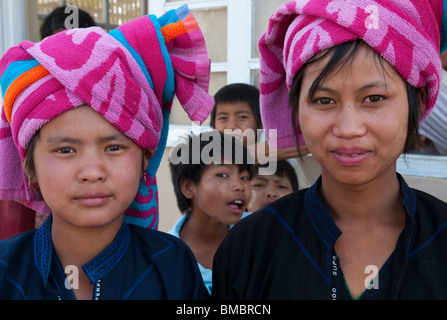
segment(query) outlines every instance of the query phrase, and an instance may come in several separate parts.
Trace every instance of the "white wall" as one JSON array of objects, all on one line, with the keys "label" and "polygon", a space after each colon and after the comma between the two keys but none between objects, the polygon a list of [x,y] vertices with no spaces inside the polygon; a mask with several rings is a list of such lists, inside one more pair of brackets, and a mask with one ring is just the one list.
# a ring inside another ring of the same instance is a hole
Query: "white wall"
[{"label": "white wall", "polygon": [[0,54],[2,55],[11,47],[17,45],[22,41],[26,39],[26,19],[25,0],[0,0]]}]

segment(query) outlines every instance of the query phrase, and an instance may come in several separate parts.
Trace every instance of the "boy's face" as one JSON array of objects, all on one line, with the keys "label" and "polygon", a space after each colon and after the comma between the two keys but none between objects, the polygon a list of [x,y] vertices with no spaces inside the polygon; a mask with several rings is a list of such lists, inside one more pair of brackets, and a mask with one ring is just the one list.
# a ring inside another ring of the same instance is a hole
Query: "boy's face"
[{"label": "boy's face", "polygon": [[271,175],[259,175],[254,178],[251,182],[252,190],[252,198],[249,204],[248,209],[249,211],[254,212],[266,206],[280,198],[284,196],[293,192],[292,184],[291,184],[289,179],[284,177],[280,177],[275,174]]},{"label": "boy's face", "polygon": [[218,165],[212,164],[205,167],[198,185],[188,181],[187,186],[183,191],[186,197],[191,199],[192,207],[192,214],[199,215],[206,219],[213,219],[223,224],[229,225],[234,224],[239,221],[250,200],[251,194],[250,178],[247,171],[239,172],[239,168],[237,165],[227,164]]},{"label": "boy's face", "polygon": [[142,149],[92,109],[88,106],[76,108],[64,113],[47,123],[40,131],[40,136],[37,142],[34,157],[37,181],[42,194],[47,204],[53,212],[53,222],[78,227],[92,228],[105,226],[111,223],[121,224],[124,211],[129,207],[137,192],[142,171],[143,159]]},{"label": "boy's face", "polygon": [[[236,102],[234,103],[221,103],[217,104],[216,108],[215,119],[215,129],[223,133],[225,129],[232,130],[239,129],[241,131],[237,130],[232,134],[237,138],[241,138],[241,133],[248,129],[252,130],[255,138],[258,128],[256,118],[250,106],[247,102]],[[247,144],[246,137],[244,137],[244,144]]]}]

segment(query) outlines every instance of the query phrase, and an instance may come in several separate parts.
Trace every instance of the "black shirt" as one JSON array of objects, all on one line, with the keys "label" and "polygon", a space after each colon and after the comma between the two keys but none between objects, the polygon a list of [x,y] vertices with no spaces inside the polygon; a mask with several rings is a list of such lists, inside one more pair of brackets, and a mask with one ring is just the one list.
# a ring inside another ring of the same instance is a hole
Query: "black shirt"
[{"label": "black shirt", "polygon": [[[92,299],[98,300],[171,299],[177,300],[208,299],[209,295],[204,285],[194,257],[190,249],[178,239],[172,236],[161,232],[123,223],[113,243],[92,260],[82,266],[82,270],[86,273],[94,287]],[[51,227],[52,217],[50,216],[40,228],[0,242],[0,300],[22,299],[43,300],[51,299],[70,300],[76,299],[73,290],[66,280],[67,276],[53,248],[51,237]],[[75,275],[70,268],[68,276]]]},{"label": "black shirt", "polygon": [[[237,223],[224,240],[215,255],[213,269],[213,287],[212,298],[217,299],[352,299],[342,273],[334,245],[341,232],[329,215],[317,193],[317,187],[321,182],[321,178],[310,188],[301,190],[284,197]],[[420,191],[409,188],[403,178],[399,176],[406,216],[406,225],[399,238],[395,250],[378,272],[378,276],[359,298],[364,299],[447,299],[447,204],[439,199]],[[375,272],[366,269],[365,279]]]}]

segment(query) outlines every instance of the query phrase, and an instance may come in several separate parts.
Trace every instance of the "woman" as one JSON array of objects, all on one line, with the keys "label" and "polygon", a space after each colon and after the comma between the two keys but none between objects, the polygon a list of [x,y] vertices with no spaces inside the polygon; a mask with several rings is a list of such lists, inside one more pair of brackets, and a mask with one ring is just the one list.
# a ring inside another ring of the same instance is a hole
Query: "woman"
[{"label": "woman", "polygon": [[[294,143],[295,133],[299,144],[305,143],[322,168],[321,176],[311,188],[294,193],[275,202],[256,214],[241,221],[224,241],[215,256],[213,275],[213,297],[219,299],[436,299],[447,298],[446,258],[439,254],[447,249],[447,204],[427,194],[410,188],[396,171],[396,159],[406,150],[410,136],[417,134],[418,123],[428,115],[435,102],[440,83],[441,63],[439,40],[442,33],[442,1],[422,1],[400,0],[372,2],[352,1],[311,1],[294,1],[280,7],[270,20],[268,31],[260,40],[261,64],[261,104],[264,126],[271,127],[278,124],[278,147],[287,147]],[[292,106],[290,114],[289,108],[288,93]],[[380,19],[375,24],[369,19]]]}]

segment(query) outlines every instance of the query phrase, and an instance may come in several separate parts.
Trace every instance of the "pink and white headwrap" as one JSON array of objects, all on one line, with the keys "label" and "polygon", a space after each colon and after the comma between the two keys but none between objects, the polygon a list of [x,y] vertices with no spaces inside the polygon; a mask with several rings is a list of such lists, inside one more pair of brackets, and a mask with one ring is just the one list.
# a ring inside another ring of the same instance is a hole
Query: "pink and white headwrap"
[{"label": "pink and white headwrap", "polygon": [[261,37],[259,44],[261,65],[260,70],[261,116],[265,129],[277,129],[277,147],[283,148],[296,146],[295,130],[298,130],[299,144],[305,144],[299,128],[293,129],[290,114],[289,91],[294,77],[297,73],[310,58],[321,51],[346,42],[361,39],[387,60],[408,83],[416,88],[428,87],[427,108],[420,121],[426,118],[435,104],[440,85],[442,68],[440,55],[447,47],[447,26],[446,5],[443,0],[296,0],[282,5],[270,19],[267,32]]},{"label": "pink and white headwrap", "polygon": [[17,200],[38,211],[49,214],[50,210],[45,203],[40,192],[30,190],[22,165],[28,145],[35,133],[50,120],[67,111],[84,104],[90,106],[143,149],[156,149],[154,157],[150,159],[145,184],[141,183],[137,196],[125,214],[125,221],[149,228],[158,228],[158,191],[155,174],[162,158],[168,133],[170,111],[175,94],[191,119],[200,123],[206,119],[215,102],[208,93],[210,64],[203,35],[195,19],[185,5],[158,18],[152,15],[145,16],[126,23],[108,33],[98,27],[65,30],[36,43],[25,41],[10,49],[0,60],[0,80],[3,102],[0,123],[0,198]]}]

